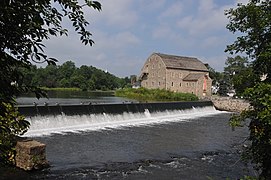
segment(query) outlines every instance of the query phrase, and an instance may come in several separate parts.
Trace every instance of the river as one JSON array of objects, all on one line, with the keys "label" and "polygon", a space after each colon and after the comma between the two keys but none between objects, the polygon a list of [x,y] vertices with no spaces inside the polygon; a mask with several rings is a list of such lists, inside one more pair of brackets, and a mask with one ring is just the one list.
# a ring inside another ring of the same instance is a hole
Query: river
[{"label": "river", "polygon": [[245,175],[254,175],[252,168],[244,164],[240,158],[240,152],[245,139],[248,135],[248,130],[245,128],[237,128],[234,132],[228,124],[231,113],[218,111],[211,107],[205,107],[182,111],[168,111],[153,113],[148,112],[131,114],[128,113],[116,116],[104,114],[99,115],[67,116],[63,115],[57,116],[36,117],[28,118],[32,125],[26,136],[34,139],[46,144],[47,158],[50,164],[49,168],[41,171],[25,172],[16,168],[0,168],[0,179],[135,179],[193,179],[197,180],[206,179],[236,179],[241,178]]},{"label": "river", "polygon": [[20,105],[31,105],[34,103],[38,105],[49,104],[47,105],[62,104],[80,104],[85,103],[83,104],[94,103],[118,103],[127,101],[131,101],[136,102],[136,101],[130,99],[119,97],[114,96],[114,92],[92,91],[94,92],[76,91],[48,91],[48,98],[41,98],[39,99],[35,98],[34,94],[29,94],[25,96],[19,97],[16,100],[19,106]]}]

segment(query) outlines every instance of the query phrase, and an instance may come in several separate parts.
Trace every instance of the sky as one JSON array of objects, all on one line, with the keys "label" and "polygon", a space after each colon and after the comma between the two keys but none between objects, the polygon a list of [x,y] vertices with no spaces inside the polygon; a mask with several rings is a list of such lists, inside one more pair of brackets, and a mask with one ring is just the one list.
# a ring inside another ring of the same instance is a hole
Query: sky
[{"label": "sky", "polygon": [[79,35],[74,32],[72,26],[68,21],[64,21],[63,27],[68,29],[69,33],[68,37],[64,36],[58,37],[54,37],[44,42],[48,56],[57,58],[59,65],[69,60],[73,61],[78,68],[82,65],[93,66],[120,77],[124,77],[132,75],[139,75],[141,69],[148,57],[154,52],[181,56],[196,57],[204,63],[208,63],[213,68],[217,71],[222,71],[225,65],[225,61],[230,54],[224,52],[226,46],[234,42],[236,36],[227,30],[226,26],[229,22],[227,18],[224,14],[225,10],[236,7],[238,3],[247,3],[247,0],[113,0],[100,0],[103,10],[99,12],[89,8],[84,10],[87,21],[91,24],[86,28],[93,34],[92,38],[96,43],[92,46],[86,46],[80,43]]}]

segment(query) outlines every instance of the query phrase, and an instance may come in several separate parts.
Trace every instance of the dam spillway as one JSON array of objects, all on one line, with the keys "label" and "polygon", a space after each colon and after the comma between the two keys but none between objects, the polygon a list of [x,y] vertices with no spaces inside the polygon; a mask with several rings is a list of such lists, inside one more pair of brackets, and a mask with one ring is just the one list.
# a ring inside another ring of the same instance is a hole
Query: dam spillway
[{"label": "dam spillway", "polygon": [[[72,105],[55,105],[19,106],[20,112],[24,114],[31,125],[29,130],[24,136],[34,138],[47,145],[47,156],[51,166],[49,171],[23,174],[12,170],[7,179],[114,179],[173,179],[177,177],[184,179],[196,179],[207,176],[216,179],[230,178],[237,179],[248,172],[240,161],[237,149],[247,133],[245,129],[238,129],[233,133],[228,124],[228,120],[231,114],[224,111],[217,111],[211,102],[200,102],[141,103],[82,104]],[[1,175],[8,171],[0,169]]]},{"label": "dam spillway", "polygon": [[29,116],[31,117],[39,115],[39,116],[54,115],[59,115],[63,114],[68,115],[74,115],[97,114],[101,114],[105,113],[108,114],[112,114],[133,113],[143,113],[146,109],[150,112],[159,112],[169,110],[181,110],[209,106],[213,106],[213,103],[210,101],[194,101],[190,102],[163,102],[141,103],[130,103],[124,102],[125,103],[92,104],[75,104],[69,105],[65,104],[61,105],[62,104],[48,105],[24,105],[18,106],[19,112],[25,116]]},{"label": "dam spillway", "polygon": [[[238,130],[238,136],[234,134],[228,124],[230,113],[216,110],[211,102],[200,102],[143,103],[99,104],[53,105],[21,106],[19,109],[21,113],[25,113],[26,118],[31,124],[30,128],[24,136],[37,139],[47,145],[47,154],[48,160],[51,164],[50,171],[45,171],[38,174],[27,174],[26,177],[31,177],[51,179],[59,178],[78,179],[110,179],[114,178],[121,179],[127,178],[132,179],[173,179],[177,177],[195,179],[209,175],[215,179],[229,177],[235,179],[241,175],[243,167],[235,153],[236,143],[241,142],[245,132]],[[22,178],[22,174],[15,176]],[[194,171],[201,172],[195,175]]]},{"label": "dam spillway", "polygon": [[24,136],[39,136],[48,135],[56,133],[78,132],[82,131],[110,129],[131,126],[149,125],[181,121],[186,121],[193,118],[220,113],[212,106],[212,102],[206,101],[200,101],[198,102],[179,102],[157,103],[140,103],[106,104],[76,105],[70,105],[38,106],[19,106],[19,111],[26,116],[26,118],[31,124],[29,131]]}]

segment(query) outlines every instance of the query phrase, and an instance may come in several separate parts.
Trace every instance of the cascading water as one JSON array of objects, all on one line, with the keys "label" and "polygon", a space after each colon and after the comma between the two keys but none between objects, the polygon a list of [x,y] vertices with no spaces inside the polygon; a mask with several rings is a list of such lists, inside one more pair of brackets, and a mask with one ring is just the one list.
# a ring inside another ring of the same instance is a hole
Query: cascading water
[{"label": "cascading water", "polygon": [[152,112],[151,114],[147,108],[144,113],[129,113],[125,112],[121,114],[111,114],[103,113],[99,114],[81,115],[77,115],[69,116],[64,114],[53,116],[52,115],[46,116],[36,116],[27,118],[31,125],[29,130],[24,136],[30,137],[33,136],[38,136],[49,135],[53,133],[61,133],[87,131],[96,130],[101,130],[111,128],[118,128],[130,126],[135,126],[150,125],[160,123],[166,123],[180,121],[188,121],[194,118],[212,115],[217,114],[222,112],[215,110],[214,106],[208,106],[204,107],[201,107],[183,110],[175,110],[159,112]]},{"label": "cascading water", "polygon": [[[133,180],[142,179],[235,179],[254,173],[240,161],[240,150],[248,131],[243,128],[237,129],[233,132],[228,123],[231,114],[226,112],[218,111],[211,105],[203,105],[199,108],[198,103],[142,104],[101,105],[79,106],[59,106],[37,107],[41,115],[36,115],[35,106],[18,109],[30,116],[26,116],[31,124],[30,129],[25,135],[46,144],[46,156],[51,166],[49,170],[27,173],[15,169],[8,170],[0,168],[0,179],[120,179],[129,179]],[[77,113],[86,112],[86,114],[72,115],[72,110]]]}]

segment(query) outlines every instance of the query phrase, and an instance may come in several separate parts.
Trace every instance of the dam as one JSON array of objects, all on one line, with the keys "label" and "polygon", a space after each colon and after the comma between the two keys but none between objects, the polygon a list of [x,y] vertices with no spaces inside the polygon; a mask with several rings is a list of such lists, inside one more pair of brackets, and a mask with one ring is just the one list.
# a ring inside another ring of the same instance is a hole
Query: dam
[{"label": "dam", "polygon": [[20,113],[26,116],[26,118],[31,124],[29,131],[24,136],[33,136],[48,135],[54,133],[73,132],[87,130],[94,130],[124,126],[143,124],[163,123],[176,120],[174,119],[180,120],[180,114],[182,118],[190,116],[192,117],[200,115],[201,116],[206,115],[209,113],[217,113],[210,101],[201,101],[197,102],[179,102],[137,103],[93,104],[89,104],[59,105],[61,104],[53,105],[31,105],[19,106],[18,109]]},{"label": "dam", "polygon": [[246,175],[252,175],[254,172],[240,161],[240,150],[244,141],[248,134],[247,129],[243,128],[233,131],[227,123],[232,113],[216,110],[211,102],[207,101],[197,102],[143,103],[78,104],[72,105],[27,105],[19,106],[19,111],[24,114],[31,125],[29,130],[24,136],[46,144],[46,155],[51,167],[41,172],[27,173],[17,170],[10,170],[0,167],[0,172],[3,178],[10,179],[133,179],[216,179],[237,179]]},{"label": "dam", "polygon": [[199,101],[195,102],[168,102],[136,103],[131,102],[115,103],[104,103],[94,104],[90,103],[86,104],[66,104],[60,105],[62,104],[46,105],[48,104],[42,105],[22,105],[17,107],[20,113],[26,116],[33,116],[42,115],[40,116],[49,115],[57,115],[61,114],[70,115],[96,114],[106,113],[109,114],[121,114],[125,112],[130,113],[141,113],[148,109],[148,111],[153,112],[169,110],[181,110],[207,106],[213,106],[212,101]]}]

